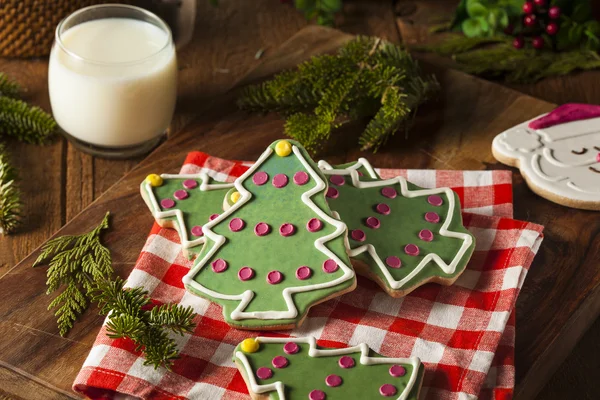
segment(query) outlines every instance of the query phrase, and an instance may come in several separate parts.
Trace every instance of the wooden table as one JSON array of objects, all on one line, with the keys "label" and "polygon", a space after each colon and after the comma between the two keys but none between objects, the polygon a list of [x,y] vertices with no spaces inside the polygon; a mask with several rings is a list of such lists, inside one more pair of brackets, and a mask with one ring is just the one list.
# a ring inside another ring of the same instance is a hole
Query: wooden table
[{"label": "wooden table", "polygon": [[[223,2],[218,9],[213,9],[204,2],[200,2],[194,41],[179,54],[180,68],[180,86],[178,110],[171,134],[174,138],[193,118],[197,109],[216,95],[229,88],[230,84],[258,63],[253,57],[260,48],[267,54],[307,23],[292,7],[265,0],[252,2],[233,1]],[[12,267],[136,165],[141,160],[111,161],[96,159],[78,152],[62,139],[46,147],[11,144],[15,162],[21,172],[23,190],[25,194],[25,223],[21,233],[0,240],[0,278],[11,271]],[[396,42],[401,40],[401,35],[412,41],[410,27],[419,27],[419,22],[432,1],[399,2],[395,9],[400,16],[395,15],[394,6],[389,2],[347,1],[344,14],[339,21],[339,27],[347,32],[380,36]],[[600,326],[595,326],[582,342],[596,346],[579,348],[560,372],[561,381],[569,384],[551,384],[539,396],[544,399],[573,398],[584,399],[598,392],[598,383],[593,378],[593,369],[600,353],[594,334],[600,333]],[[46,85],[46,60],[24,61],[0,60],[0,69],[21,81],[29,90],[26,95],[29,100],[49,109]],[[0,362],[0,393],[17,394],[26,398],[55,398],[60,391],[27,372],[17,370]],[[542,84],[518,88],[524,91],[558,101],[562,88],[573,96],[562,100],[599,102],[600,91],[590,89],[587,78],[589,73],[573,77],[550,80]],[[566,395],[575,389],[578,395]],[[27,331],[27,327],[14,328]],[[573,382],[579,383],[574,389]]]}]

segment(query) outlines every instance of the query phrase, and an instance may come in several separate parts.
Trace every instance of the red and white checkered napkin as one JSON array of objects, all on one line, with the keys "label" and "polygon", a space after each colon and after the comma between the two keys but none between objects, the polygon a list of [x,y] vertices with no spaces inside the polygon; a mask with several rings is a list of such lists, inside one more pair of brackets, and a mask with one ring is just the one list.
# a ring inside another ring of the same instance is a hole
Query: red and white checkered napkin
[{"label": "red and white checkered napkin", "polygon": [[[467,269],[453,286],[425,285],[404,298],[394,300],[372,282],[360,277],[357,289],[352,293],[312,307],[301,329],[275,333],[284,336],[315,336],[323,347],[343,347],[365,342],[374,350],[388,357],[418,356],[425,363],[426,369],[421,399],[511,399],[514,383],[514,305],[527,271],[542,240],[542,226],[512,219],[512,198],[511,173],[506,171],[451,171],[379,170],[383,178],[401,174],[422,187],[451,186],[459,195],[465,211],[464,223],[476,237],[477,246]],[[198,314],[195,334],[182,336],[173,335],[181,350],[181,356],[170,371],[143,366],[143,360],[129,340],[109,340],[103,327],[73,386],[75,391],[94,399],[139,397],[137,398],[248,399],[245,383],[231,360],[234,346],[245,338],[260,334],[231,328],[223,321],[221,307],[186,292],[181,281],[191,264],[182,254],[177,234],[173,229],[161,229],[156,223],[128,280],[128,286],[144,286],[157,304],[175,302],[193,307]],[[182,173],[205,172],[221,181],[232,181],[248,168],[248,163],[226,161],[194,151],[188,155]]]}]

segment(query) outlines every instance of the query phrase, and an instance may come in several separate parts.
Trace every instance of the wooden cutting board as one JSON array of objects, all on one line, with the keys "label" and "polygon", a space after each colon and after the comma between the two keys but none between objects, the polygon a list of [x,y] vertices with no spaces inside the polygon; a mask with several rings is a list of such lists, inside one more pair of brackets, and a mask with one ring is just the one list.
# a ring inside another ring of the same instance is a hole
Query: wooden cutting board
[{"label": "wooden cutting board", "polygon": [[[515,217],[546,225],[546,238],[532,266],[517,304],[517,398],[532,399],[573,347],[580,336],[600,312],[600,270],[597,265],[599,251],[600,214],[561,207],[536,196],[527,188],[518,172],[514,171]],[[439,100],[422,108],[409,139],[398,133],[378,154],[361,153],[356,145],[360,124],[350,126],[338,134],[321,156],[334,163],[349,161],[365,155],[375,166],[387,168],[419,168],[479,170],[505,168],[493,159],[490,149],[492,137],[505,129],[534,116],[552,109],[553,105],[488,82],[455,71],[426,67],[436,73],[443,89]],[[111,230],[103,238],[112,252],[115,268],[121,276],[126,277],[136,261],[153,221],[139,194],[139,183],[150,173],[177,173],[188,151],[201,150],[223,158],[253,160],[274,140],[282,136],[282,121],[273,115],[257,116],[238,111],[234,106],[235,93],[231,92],[216,100],[179,134],[162,145],[133,170],[59,231],[56,235],[75,234],[87,231],[97,224],[107,210],[112,213]],[[52,298],[45,295],[45,270],[30,268],[38,253],[34,252],[0,279],[0,384],[3,391],[27,398],[75,397],[70,387],[91,346],[103,320],[94,309],[90,309],[65,339],[58,335],[53,314],[45,310]],[[259,80],[285,68],[289,68],[315,54],[333,51],[353,37],[335,30],[313,26],[304,29],[290,39],[245,78],[243,83]]]}]

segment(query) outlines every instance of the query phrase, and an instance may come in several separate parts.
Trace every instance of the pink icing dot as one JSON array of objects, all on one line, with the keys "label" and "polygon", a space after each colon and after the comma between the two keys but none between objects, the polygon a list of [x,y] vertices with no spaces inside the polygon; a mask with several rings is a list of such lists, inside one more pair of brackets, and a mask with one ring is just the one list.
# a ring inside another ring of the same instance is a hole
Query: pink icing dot
[{"label": "pink icing dot", "polygon": [[310,232],[316,232],[322,229],[323,225],[322,221],[316,218],[313,218],[309,220],[307,224],[307,230]]},{"label": "pink icing dot", "polygon": [[181,189],[176,191],[175,191],[173,195],[177,200],[183,200],[188,198],[189,196],[188,192],[185,190]]},{"label": "pink icing dot", "polygon": [[188,179],[183,182],[183,187],[187,189],[193,189],[197,187],[198,186],[198,182],[196,180]]},{"label": "pink icing dot", "polygon": [[370,228],[374,229],[378,229],[380,226],[381,225],[379,219],[375,217],[368,217],[366,220],[366,225]]},{"label": "pink icing dot", "polygon": [[307,266],[300,266],[296,271],[296,275],[297,279],[301,280],[305,280],[311,277],[312,275],[312,270]]},{"label": "pink icing dot", "polygon": [[264,236],[270,233],[271,229],[270,225],[266,224],[268,223],[260,222],[255,226],[254,231],[257,236]]},{"label": "pink icing dot", "polygon": [[336,189],[332,187],[329,187],[326,194],[326,197],[335,199],[339,197],[339,191]]},{"label": "pink icing dot", "polygon": [[231,220],[229,224],[229,227],[232,232],[237,232],[241,230],[245,227],[245,222],[241,219],[239,218],[235,218]]},{"label": "pink icing dot", "polygon": [[394,269],[400,268],[402,264],[400,258],[399,258],[396,256],[388,256],[385,261],[387,265],[391,268],[396,268]]},{"label": "pink icing dot", "polygon": [[281,272],[274,270],[275,271],[270,271],[267,275],[267,282],[270,284],[276,284],[280,283],[283,279],[283,276]]},{"label": "pink icing dot", "polygon": [[390,187],[386,187],[381,190],[381,194],[386,197],[392,199],[396,197],[397,196],[397,192],[394,188]]},{"label": "pink icing dot", "polygon": [[378,205],[377,203],[376,210],[377,212],[383,215],[389,215],[391,211],[390,207],[387,204],[383,203],[379,203]]},{"label": "pink icing dot", "polygon": [[320,390],[312,390],[309,394],[309,400],[325,400],[326,398],[326,393]]},{"label": "pink icing dot", "polygon": [[171,199],[165,199],[161,200],[161,204],[160,202],[162,208],[167,208],[165,209],[171,208],[175,206],[175,201]]},{"label": "pink icing dot", "polygon": [[332,387],[336,387],[341,385],[342,383],[342,379],[341,377],[337,375],[332,374],[327,376],[325,381],[328,386]]},{"label": "pink icing dot", "polygon": [[254,270],[252,268],[245,266],[247,267],[242,267],[238,272],[238,278],[243,281],[245,281],[249,280],[253,278],[255,274]]},{"label": "pink icing dot", "polygon": [[210,215],[209,220],[211,221],[219,217],[219,214],[215,214],[217,213]]},{"label": "pink icing dot", "polygon": [[284,345],[283,349],[286,354],[297,354],[300,349],[298,345],[296,343],[292,342],[288,342]]},{"label": "pink icing dot", "polygon": [[394,377],[400,377],[405,376],[406,372],[406,370],[403,366],[397,365],[393,365],[389,370],[390,375]]},{"label": "pink icing dot", "polygon": [[282,236],[287,237],[292,235],[295,233],[296,229],[294,225],[287,223],[285,223],[280,226],[279,231]]},{"label": "pink icing dot", "polygon": [[335,185],[339,186],[343,186],[345,184],[345,180],[343,176],[339,175],[332,175],[330,178],[330,182]]},{"label": "pink icing dot", "polygon": [[202,226],[195,226],[191,229],[191,233],[195,236],[203,236],[203,233]]},{"label": "pink icing dot", "polygon": [[420,251],[418,247],[419,246],[417,246],[413,244],[407,244],[404,249],[405,253],[412,256],[418,256]]},{"label": "pink icing dot", "polygon": [[263,185],[268,181],[269,177],[269,175],[265,172],[261,171],[254,174],[252,179],[254,184],[258,185],[259,186]]},{"label": "pink icing dot", "polygon": [[599,162],[600,162],[600,154],[599,152],[596,156],[596,161]]},{"label": "pink icing dot", "polygon": [[433,233],[429,230],[428,229],[424,229],[419,232],[419,238],[425,241],[429,241],[428,242],[432,241],[434,237]]},{"label": "pink icing dot", "polygon": [[382,396],[389,397],[396,395],[397,391],[396,387],[390,384],[385,384],[380,387],[379,391]]},{"label": "pink icing dot", "polygon": [[361,242],[365,241],[366,237],[366,235],[363,230],[358,229],[351,231],[351,236],[353,240],[355,240]]},{"label": "pink icing dot", "polygon": [[270,368],[264,367],[260,367],[256,372],[257,378],[265,380],[270,378],[273,376],[273,372]]},{"label": "pink icing dot", "polygon": [[284,174],[279,174],[275,175],[272,181],[273,186],[277,188],[281,188],[285,187],[288,183],[288,177]]},{"label": "pink icing dot", "polygon": [[357,171],[358,176],[362,176],[361,177],[365,175],[360,171]]},{"label": "pink icing dot", "polygon": [[437,213],[433,212],[427,212],[425,215],[425,220],[428,222],[433,223],[437,223],[440,221],[440,217]]},{"label": "pink icing dot", "polygon": [[432,195],[427,198],[428,203],[434,206],[441,206],[443,203],[443,201],[441,197],[437,195]]},{"label": "pink icing dot", "polygon": [[302,185],[306,184],[309,180],[309,176],[306,172],[302,171],[298,171],[300,172],[296,172],[293,177],[293,180],[296,185]]},{"label": "pink icing dot", "polygon": [[347,368],[351,368],[355,366],[355,362],[353,358],[348,356],[344,356],[339,359],[338,363],[340,367],[347,369]]},{"label": "pink icing dot", "polygon": [[220,273],[225,271],[228,267],[228,263],[224,260],[222,259],[218,259],[214,261],[211,263],[212,269],[215,273]]},{"label": "pink icing dot", "polygon": [[287,358],[286,358],[282,356],[277,356],[272,359],[272,365],[276,368],[283,368],[287,367],[289,362],[288,362]]},{"label": "pink icing dot", "polygon": [[338,270],[339,266],[338,265],[334,260],[330,259],[327,259],[323,264],[323,271],[327,273],[332,273]]}]

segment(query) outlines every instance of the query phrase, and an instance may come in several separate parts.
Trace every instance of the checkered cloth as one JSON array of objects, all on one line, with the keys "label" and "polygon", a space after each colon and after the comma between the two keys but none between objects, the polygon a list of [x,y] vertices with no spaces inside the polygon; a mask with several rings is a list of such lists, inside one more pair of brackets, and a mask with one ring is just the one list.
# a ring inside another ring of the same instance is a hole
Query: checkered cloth
[{"label": "checkered cloth", "polygon": [[[542,240],[542,226],[512,219],[512,198],[511,173],[507,171],[378,170],[383,178],[401,175],[422,187],[450,186],[460,195],[465,225],[476,236],[477,244],[472,259],[462,276],[450,288],[430,283],[399,299],[388,296],[373,282],[360,277],[357,289],[350,294],[319,304],[311,309],[303,325],[296,330],[274,333],[283,336],[315,336],[324,347],[345,347],[365,342],[375,351],[389,357],[419,356],[426,366],[421,399],[511,399],[514,385],[515,302],[531,262]],[[244,339],[261,333],[233,329],[224,322],[220,306],[185,292],[181,279],[192,265],[182,254],[177,232],[154,225],[128,282],[128,287],[141,286],[148,290],[156,304],[178,303],[195,308],[197,326],[193,334],[173,335],[182,353],[171,371],[143,366],[143,360],[130,340],[109,340],[103,326],[73,386],[76,392],[94,399],[136,398],[248,399],[245,383],[231,360],[234,346]],[[247,170],[249,163],[226,161],[198,152],[188,154],[182,173],[206,172],[215,179],[230,182]]]}]

